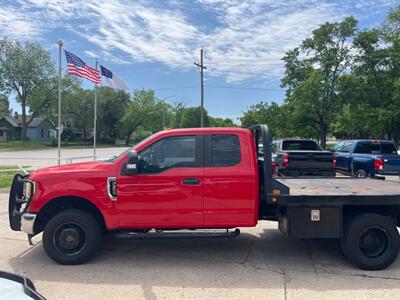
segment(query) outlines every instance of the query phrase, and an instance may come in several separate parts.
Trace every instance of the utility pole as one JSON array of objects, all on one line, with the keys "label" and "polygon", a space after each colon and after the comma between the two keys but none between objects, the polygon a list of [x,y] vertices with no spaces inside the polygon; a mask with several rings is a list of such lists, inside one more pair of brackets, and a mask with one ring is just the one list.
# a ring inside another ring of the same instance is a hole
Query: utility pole
[{"label": "utility pole", "polygon": [[206,68],[203,63],[203,48],[201,48],[200,51],[200,64],[195,62],[194,63],[200,70],[201,89],[201,127],[204,127],[204,85],[203,81],[204,75],[204,69],[206,69]]},{"label": "utility pole", "polygon": [[61,87],[61,77],[62,73],[61,60],[62,52],[63,42],[60,38],[57,43],[59,47],[59,76],[58,99],[58,131],[57,129],[58,137],[58,165],[60,165],[61,161]]}]

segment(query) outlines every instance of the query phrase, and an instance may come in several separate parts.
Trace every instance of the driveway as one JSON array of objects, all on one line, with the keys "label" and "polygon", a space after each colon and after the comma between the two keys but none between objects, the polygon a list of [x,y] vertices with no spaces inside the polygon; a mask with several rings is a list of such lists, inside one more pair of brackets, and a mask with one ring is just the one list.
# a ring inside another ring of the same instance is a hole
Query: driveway
[{"label": "driveway", "polygon": [[49,299],[191,299],[394,299],[398,299],[400,291],[400,258],[387,270],[376,272],[361,271],[349,264],[342,256],[335,241],[323,240],[287,240],[280,234],[275,223],[262,221],[256,228],[242,229],[241,236],[231,239],[157,240],[136,240],[128,238],[106,237],[98,257],[86,264],[77,266],[64,266],[58,265],[48,258],[43,249],[40,235],[33,238],[34,246],[29,246],[25,234],[11,231],[8,226],[8,217],[7,208],[8,194],[0,194],[0,269],[26,275],[31,278],[39,291]]}]

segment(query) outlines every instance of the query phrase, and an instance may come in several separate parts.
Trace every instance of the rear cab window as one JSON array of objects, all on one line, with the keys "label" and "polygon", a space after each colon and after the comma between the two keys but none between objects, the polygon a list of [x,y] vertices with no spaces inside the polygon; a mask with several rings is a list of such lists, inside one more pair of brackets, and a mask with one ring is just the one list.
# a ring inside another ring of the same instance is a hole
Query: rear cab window
[{"label": "rear cab window", "polygon": [[354,152],[360,154],[397,154],[397,152],[395,147],[393,143],[388,141],[361,141],[359,142],[358,142]]},{"label": "rear cab window", "polygon": [[383,142],[381,145],[381,150],[382,154],[398,154],[398,153],[394,144],[395,143],[389,142]]},{"label": "rear cab window", "polygon": [[292,150],[311,151],[322,151],[322,149],[315,141],[307,140],[294,140],[290,141],[283,141],[282,144],[282,150],[286,150],[288,151]]},{"label": "rear cab window", "polygon": [[233,166],[239,164],[241,160],[241,152],[240,141],[238,136],[233,134],[212,134],[211,137],[211,149],[209,165],[215,167],[224,167]]},{"label": "rear cab window", "polygon": [[373,147],[375,152],[380,150],[375,144],[374,148],[371,142],[358,142],[355,148],[354,153],[361,154],[371,154],[373,150]]}]

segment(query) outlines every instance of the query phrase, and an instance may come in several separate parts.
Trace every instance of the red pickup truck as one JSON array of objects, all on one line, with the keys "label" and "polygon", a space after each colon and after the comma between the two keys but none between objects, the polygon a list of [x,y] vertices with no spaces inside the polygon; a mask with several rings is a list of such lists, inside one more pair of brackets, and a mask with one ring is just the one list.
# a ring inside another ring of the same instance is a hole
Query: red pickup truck
[{"label": "red pickup truck", "polygon": [[[100,247],[103,233],[127,234],[141,238],[152,237],[232,237],[239,234],[239,227],[256,226],[259,220],[279,221],[279,229],[289,238],[334,238],[340,240],[344,254],[356,265],[365,269],[383,269],[396,259],[400,245],[399,234],[396,227],[400,224],[400,183],[367,179],[336,179],[332,178],[308,179],[281,179],[272,177],[271,153],[269,133],[267,125],[259,125],[249,129],[221,128],[179,129],[156,133],[127,151],[111,159],[39,169],[30,174],[17,174],[13,181],[9,202],[10,227],[14,230],[27,232],[29,241],[31,237],[43,231],[43,246],[48,255],[57,262],[63,264],[80,264],[91,258]],[[223,229],[223,233],[212,231],[208,229]]]}]

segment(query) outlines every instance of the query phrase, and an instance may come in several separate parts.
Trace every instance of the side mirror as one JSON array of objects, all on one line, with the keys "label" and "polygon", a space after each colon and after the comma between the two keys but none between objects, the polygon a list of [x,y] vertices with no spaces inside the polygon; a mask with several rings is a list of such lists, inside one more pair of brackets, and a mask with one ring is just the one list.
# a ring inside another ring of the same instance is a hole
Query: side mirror
[{"label": "side mirror", "polygon": [[137,152],[133,150],[129,150],[128,153],[128,158],[126,166],[126,175],[134,175],[138,173],[138,164],[139,160]]}]

